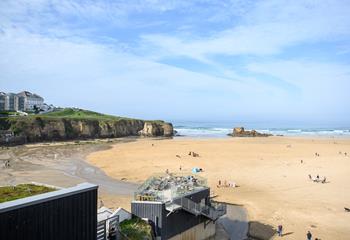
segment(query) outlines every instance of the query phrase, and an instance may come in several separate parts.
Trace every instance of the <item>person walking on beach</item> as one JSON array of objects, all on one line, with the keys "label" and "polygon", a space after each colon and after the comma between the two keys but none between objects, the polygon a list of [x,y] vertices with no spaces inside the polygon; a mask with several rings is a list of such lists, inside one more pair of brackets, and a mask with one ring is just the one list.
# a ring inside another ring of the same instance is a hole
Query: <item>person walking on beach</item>
[{"label": "person walking on beach", "polygon": [[6,160],[4,166],[5,168],[9,168],[10,166],[10,160]]},{"label": "person walking on beach", "polygon": [[277,231],[278,235],[278,236],[282,237],[283,226],[282,225],[278,225]]},{"label": "person walking on beach", "polygon": [[307,240],[312,240],[312,235],[310,231],[308,231],[307,236]]}]

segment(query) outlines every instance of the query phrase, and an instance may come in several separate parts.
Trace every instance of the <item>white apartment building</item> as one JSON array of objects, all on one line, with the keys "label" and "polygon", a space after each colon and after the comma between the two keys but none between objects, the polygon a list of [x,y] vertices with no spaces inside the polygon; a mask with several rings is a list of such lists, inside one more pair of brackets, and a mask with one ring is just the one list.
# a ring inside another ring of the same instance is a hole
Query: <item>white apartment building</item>
[{"label": "white apartment building", "polygon": [[16,110],[25,111],[30,111],[34,110],[35,106],[40,109],[44,106],[44,99],[38,95],[36,94],[31,93],[27,91],[24,91],[17,94],[11,93],[6,93],[0,92],[0,111],[18,111]]},{"label": "white apartment building", "polygon": [[44,99],[38,95],[27,91],[24,91],[17,94],[17,95],[19,99],[18,103],[19,107],[18,106],[19,110],[34,110],[34,108],[35,106],[40,109],[43,107],[44,103]]}]

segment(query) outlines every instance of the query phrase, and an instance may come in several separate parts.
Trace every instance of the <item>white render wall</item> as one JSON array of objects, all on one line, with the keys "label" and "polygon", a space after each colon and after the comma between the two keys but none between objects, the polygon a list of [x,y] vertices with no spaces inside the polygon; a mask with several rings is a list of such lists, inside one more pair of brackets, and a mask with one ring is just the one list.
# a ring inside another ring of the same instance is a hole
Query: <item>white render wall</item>
[{"label": "white render wall", "polygon": [[119,222],[123,222],[122,221],[131,219],[131,213],[120,207],[109,217],[112,217],[118,215],[119,217]]}]

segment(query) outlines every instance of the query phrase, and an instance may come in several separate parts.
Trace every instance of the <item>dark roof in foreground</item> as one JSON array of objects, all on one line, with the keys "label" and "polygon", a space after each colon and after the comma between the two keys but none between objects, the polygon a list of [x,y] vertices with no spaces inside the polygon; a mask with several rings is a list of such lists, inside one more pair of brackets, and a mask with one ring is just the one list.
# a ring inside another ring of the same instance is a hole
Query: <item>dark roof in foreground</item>
[{"label": "dark roof in foreground", "polygon": [[97,185],[89,183],[82,183],[73,187],[61,189],[59,190],[46,193],[40,194],[33,196],[19,199],[2,203],[0,203],[0,213],[6,212],[15,209],[22,207],[34,205],[48,200],[52,200],[61,198],[72,195],[76,193],[83,192],[93,189],[97,189],[98,187]]}]

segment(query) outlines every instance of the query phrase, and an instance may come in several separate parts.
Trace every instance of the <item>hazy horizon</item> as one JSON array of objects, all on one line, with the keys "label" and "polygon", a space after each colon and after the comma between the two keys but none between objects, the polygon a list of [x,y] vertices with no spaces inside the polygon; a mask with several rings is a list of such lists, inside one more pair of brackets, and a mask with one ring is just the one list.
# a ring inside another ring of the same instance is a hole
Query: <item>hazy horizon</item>
[{"label": "hazy horizon", "polygon": [[350,1],[180,1],[71,1],[67,0],[55,1],[0,1],[0,91],[9,92],[31,91],[44,97],[47,103],[65,107],[77,107],[109,114],[147,119],[161,119],[169,121],[236,122],[257,122],[271,124],[305,124],[350,126]]}]

